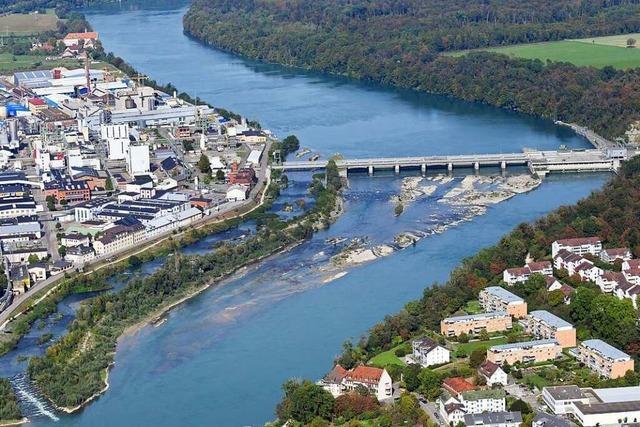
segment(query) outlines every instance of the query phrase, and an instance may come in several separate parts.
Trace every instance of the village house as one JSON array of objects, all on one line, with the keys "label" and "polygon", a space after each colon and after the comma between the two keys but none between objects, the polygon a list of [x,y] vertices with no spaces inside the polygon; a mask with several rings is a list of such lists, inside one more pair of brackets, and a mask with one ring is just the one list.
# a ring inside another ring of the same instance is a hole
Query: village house
[{"label": "village house", "polygon": [[594,282],[603,274],[603,270],[596,266],[595,266],[593,262],[577,254],[571,252],[562,248],[554,258],[554,267],[557,269],[565,269],[570,276],[579,275],[582,280],[589,280]]},{"label": "village house", "polygon": [[476,390],[476,387],[461,377],[450,377],[444,379],[442,383],[442,387],[447,391],[454,397],[460,400],[463,393]]},{"label": "village house", "polygon": [[527,303],[521,298],[501,287],[495,286],[490,286],[483,289],[479,294],[479,301],[484,310],[488,312],[505,311],[510,315],[516,318],[521,318],[527,315]]},{"label": "village house", "polygon": [[572,324],[545,310],[537,310],[529,313],[521,322],[525,328],[525,332],[536,337],[536,339],[556,339],[562,348],[575,347],[576,343],[576,331]]},{"label": "village house", "polygon": [[640,292],[640,285],[634,284],[628,281],[618,284],[613,293],[614,295],[620,299],[627,299],[631,300],[634,308],[637,309],[637,299]]},{"label": "village house", "polygon": [[33,263],[28,266],[28,271],[32,283],[38,282],[46,279],[47,275],[47,267],[45,263],[37,262],[39,263]]},{"label": "village house", "polygon": [[627,371],[634,371],[634,360],[627,354],[599,339],[584,340],[575,350],[577,360],[599,375],[611,379],[623,377]]},{"label": "village house", "polygon": [[336,365],[318,384],[328,391],[335,397],[355,390],[360,386],[367,388],[380,402],[391,398],[393,393],[392,380],[386,370],[362,365],[356,367],[350,370],[346,370],[341,365]]},{"label": "village house", "polygon": [[438,399],[439,409],[444,419],[449,423],[456,419],[461,415],[474,414],[501,412],[506,410],[505,390],[499,389],[473,390],[463,391],[456,395],[452,395],[446,388],[444,394]]},{"label": "village house", "polygon": [[487,352],[487,360],[496,364],[501,365],[505,363],[512,365],[516,363],[534,363],[543,362],[557,359],[561,354],[562,348],[555,339],[538,340],[500,345],[490,347]]},{"label": "village house", "polygon": [[599,255],[602,249],[602,244],[599,237],[587,237],[583,238],[573,238],[557,240],[552,243],[552,258],[555,258],[559,252],[563,249],[578,255],[583,255],[590,254],[595,256]]},{"label": "village house", "polygon": [[439,345],[436,341],[428,337],[424,337],[420,339],[412,341],[412,353],[411,357],[415,363],[417,363],[424,367],[439,365],[450,362],[450,351],[443,346]]},{"label": "village house", "polygon": [[98,32],[83,32],[81,33],[69,33],[64,37],[63,42],[65,46],[69,47],[79,45],[81,41],[84,43],[91,40],[90,44],[96,43],[94,42],[98,40]]},{"label": "village house", "polygon": [[631,251],[627,248],[611,248],[609,249],[603,249],[600,254],[600,259],[605,262],[609,263],[613,263],[618,260],[625,261],[631,260],[632,256]]},{"label": "village house", "polygon": [[78,233],[70,233],[64,235],[61,239],[61,244],[66,247],[69,248],[76,246],[88,246],[90,242],[88,236]]},{"label": "village house", "polygon": [[526,282],[532,274],[541,274],[547,276],[553,275],[553,266],[551,262],[547,261],[541,261],[539,262],[534,262],[528,263],[523,267],[507,269],[503,271],[503,281],[510,285]]},{"label": "village house", "polygon": [[626,279],[631,283],[636,285],[640,284],[640,259],[632,259],[623,262],[621,268],[623,274]]},{"label": "village house", "polygon": [[508,385],[508,377],[507,375],[498,364],[486,360],[478,367],[478,373],[481,377],[485,379],[487,385],[491,388],[494,384],[498,384],[504,386]]},{"label": "village house", "polygon": [[75,246],[68,249],[65,256],[65,260],[75,265],[83,265],[88,262],[95,258],[96,255],[94,251],[91,247],[83,245]]},{"label": "village house", "polygon": [[564,304],[570,304],[571,300],[571,296],[575,290],[574,288],[559,281],[553,276],[546,276],[547,292],[551,292],[554,291],[559,290],[563,293],[564,297]]},{"label": "village house", "polygon": [[455,337],[463,334],[476,335],[483,331],[490,333],[508,330],[512,328],[512,317],[505,311],[498,311],[496,312],[489,312],[470,315],[457,316],[445,318],[441,322],[441,335],[448,337]]},{"label": "village house", "polygon": [[23,264],[15,265],[10,268],[9,274],[10,282],[11,280],[12,292],[15,294],[22,294],[26,292],[31,286],[31,278],[29,274],[27,265]]},{"label": "village house", "polygon": [[518,427],[523,423],[522,414],[519,412],[485,412],[487,413],[473,414],[468,414],[464,416],[464,420],[463,422],[466,427]]}]

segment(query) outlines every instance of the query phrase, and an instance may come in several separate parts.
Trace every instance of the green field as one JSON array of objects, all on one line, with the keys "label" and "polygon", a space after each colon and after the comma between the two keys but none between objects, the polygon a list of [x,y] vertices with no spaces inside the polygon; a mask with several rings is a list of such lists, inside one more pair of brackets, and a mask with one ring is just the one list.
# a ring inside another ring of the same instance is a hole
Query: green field
[{"label": "green field", "polygon": [[475,349],[482,348],[486,349],[492,346],[506,344],[508,339],[505,337],[499,337],[485,341],[473,341],[466,343],[461,343],[456,345],[456,349],[462,349],[466,355],[471,354]]},{"label": "green field", "polygon": [[[42,55],[15,55],[8,53],[0,53],[0,73],[12,73],[18,71],[22,71],[40,69],[51,69],[57,67],[65,67],[71,69],[84,67],[84,62],[77,59],[47,59]],[[97,61],[93,61],[89,67],[93,69],[102,69],[106,67],[113,72],[119,75],[119,71],[109,64]]]},{"label": "green field", "polygon": [[58,19],[52,9],[45,14],[32,13],[28,14],[10,14],[0,16],[0,35],[27,35],[56,30]]},{"label": "green field", "polygon": [[[620,43],[626,43],[626,39],[634,35],[624,35],[598,38],[527,44],[485,49],[483,50],[505,54],[510,56],[531,59],[549,60],[557,62],[569,62],[579,66],[590,66],[601,68],[609,65],[619,69],[624,69],[640,67],[640,37],[638,47],[632,48],[620,47]],[[449,54],[455,56],[464,55],[469,51],[460,51]]]},{"label": "green field", "polygon": [[373,357],[369,362],[369,364],[379,367],[383,368],[389,365],[395,365],[404,366],[407,364],[395,355],[395,350],[403,346],[403,344],[381,353]]}]

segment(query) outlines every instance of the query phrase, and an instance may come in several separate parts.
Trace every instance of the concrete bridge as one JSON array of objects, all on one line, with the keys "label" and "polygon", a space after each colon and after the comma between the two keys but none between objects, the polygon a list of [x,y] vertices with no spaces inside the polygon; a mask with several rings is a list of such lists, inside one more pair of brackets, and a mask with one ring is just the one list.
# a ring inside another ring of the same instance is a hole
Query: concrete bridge
[{"label": "concrete bridge", "polygon": [[[367,172],[371,174],[378,170],[393,170],[396,174],[403,170],[420,170],[423,174],[432,169],[444,169],[450,172],[455,168],[471,168],[477,171],[482,167],[498,167],[504,170],[509,166],[527,166],[532,173],[542,177],[554,172],[572,172],[617,171],[621,161],[636,153],[623,148],[608,148],[606,149],[572,150],[540,151],[526,150],[520,153],[479,154],[444,156],[407,157],[387,158],[349,159],[336,160],[336,164],[342,176],[346,176],[350,172]],[[316,161],[289,161],[271,167],[285,171],[308,171],[324,169],[328,163],[326,159]]]}]

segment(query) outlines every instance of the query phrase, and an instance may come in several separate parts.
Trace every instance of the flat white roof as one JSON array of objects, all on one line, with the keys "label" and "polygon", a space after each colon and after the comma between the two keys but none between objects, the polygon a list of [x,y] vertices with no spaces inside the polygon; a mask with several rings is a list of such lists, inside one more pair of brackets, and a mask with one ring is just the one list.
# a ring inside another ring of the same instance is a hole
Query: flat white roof
[{"label": "flat white roof", "polygon": [[640,386],[632,386],[630,387],[621,387],[601,389],[593,389],[593,391],[603,402],[610,403],[617,402],[640,401]]}]

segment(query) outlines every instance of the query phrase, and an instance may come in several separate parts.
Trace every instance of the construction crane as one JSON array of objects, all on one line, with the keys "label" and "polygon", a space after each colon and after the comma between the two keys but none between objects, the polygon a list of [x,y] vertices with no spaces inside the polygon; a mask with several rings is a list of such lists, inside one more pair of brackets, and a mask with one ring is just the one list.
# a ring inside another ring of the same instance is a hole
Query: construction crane
[{"label": "construction crane", "polygon": [[130,79],[134,80],[136,82],[137,86],[141,86],[143,81],[149,78],[148,76],[143,74],[138,73]]}]

